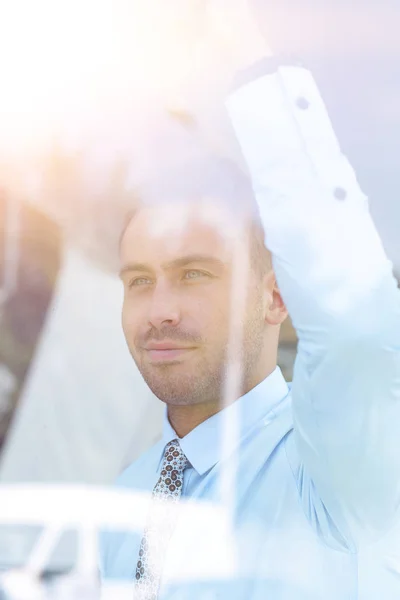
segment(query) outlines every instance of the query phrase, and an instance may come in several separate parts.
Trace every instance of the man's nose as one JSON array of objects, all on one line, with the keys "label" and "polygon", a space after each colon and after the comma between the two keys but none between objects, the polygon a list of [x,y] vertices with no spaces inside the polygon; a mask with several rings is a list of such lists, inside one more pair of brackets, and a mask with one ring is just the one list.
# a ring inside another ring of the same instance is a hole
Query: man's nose
[{"label": "man's nose", "polygon": [[177,325],[180,320],[180,311],[177,293],[173,290],[171,286],[161,282],[156,284],[152,294],[148,317],[149,324],[158,329],[166,324],[173,325]]}]

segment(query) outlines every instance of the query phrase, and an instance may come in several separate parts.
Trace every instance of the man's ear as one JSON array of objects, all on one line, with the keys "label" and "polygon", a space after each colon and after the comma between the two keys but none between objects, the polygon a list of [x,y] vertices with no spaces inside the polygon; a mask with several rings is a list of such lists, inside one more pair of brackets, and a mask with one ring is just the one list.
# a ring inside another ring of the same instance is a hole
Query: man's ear
[{"label": "man's ear", "polygon": [[265,277],[264,282],[264,305],[265,321],[271,325],[279,325],[283,323],[288,316],[289,315],[278,287],[274,271],[271,269]]}]

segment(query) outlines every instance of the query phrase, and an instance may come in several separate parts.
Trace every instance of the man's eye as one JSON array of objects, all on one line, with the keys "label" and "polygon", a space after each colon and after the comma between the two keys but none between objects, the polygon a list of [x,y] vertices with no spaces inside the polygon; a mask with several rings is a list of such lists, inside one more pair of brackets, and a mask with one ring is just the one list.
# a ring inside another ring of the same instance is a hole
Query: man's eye
[{"label": "man's eye", "polygon": [[139,277],[133,279],[128,282],[128,287],[130,288],[144,285],[152,283],[150,282],[152,281],[147,278],[143,277]]},{"label": "man's eye", "polygon": [[207,274],[202,271],[198,270],[190,270],[185,272],[185,278],[188,279],[198,279],[196,278],[207,276]]}]

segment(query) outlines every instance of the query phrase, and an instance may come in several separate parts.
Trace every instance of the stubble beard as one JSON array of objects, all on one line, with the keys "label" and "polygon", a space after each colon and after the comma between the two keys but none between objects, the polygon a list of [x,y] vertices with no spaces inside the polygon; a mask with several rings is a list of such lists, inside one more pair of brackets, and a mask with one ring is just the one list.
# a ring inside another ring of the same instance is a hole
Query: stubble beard
[{"label": "stubble beard", "polygon": [[[179,406],[184,406],[205,403],[219,403],[222,408],[226,401],[232,401],[236,398],[224,398],[226,378],[228,371],[228,341],[216,356],[216,354],[210,357],[204,355],[196,361],[189,357],[188,364],[183,363],[178,360],[162,365],[148,364],[139,354],[131,350],[131,354],[142,377],[155,396],[164,403]],[[240,350],[239,363],[241,367],[241,378],[237,392],[237,397],[239,397],[252,388],[252,375],[261,353],[263,345],[263,317],[261,300],[253,305],[251,312],[251,318],[244,325],[242,346]]]},{"label": "stubble beard", "polygon": [[223,393],[225,374],[225,359],[226,351],[213,368],[204,358],[196,364],[188,366],[178,361],[163,365],[150,365],[134,359],[139,371],[147,385],[156,397],[167,404],[184,406],[188,405],[219,401]]},{"label": "stubble beard", "polygon": [[[228,355],[226,346],[218,358],[214,357],[212,361],[204,358],[189,366],[176,361],[163,365],[150,365],[139,360],[133,355],[137,367],[147,385],[156,397],[164,403],[179,406],[184,406],[204,403],[220,403],[221,409],[225,402],[226,379],[228,371],[227,359]],[[246,391],[251,379],[251,373],[260,350],[261,342],[260,336],[254,336],[254,328],[250,339],[246,340],[239,359],[242,371],[241,381],[239,382],[238,397]]]}]

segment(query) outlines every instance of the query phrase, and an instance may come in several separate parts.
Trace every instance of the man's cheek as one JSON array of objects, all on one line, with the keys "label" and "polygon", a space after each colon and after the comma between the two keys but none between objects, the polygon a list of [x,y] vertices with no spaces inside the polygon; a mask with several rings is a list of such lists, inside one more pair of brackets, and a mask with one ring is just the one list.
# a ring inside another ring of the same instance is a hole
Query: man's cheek
[{"label": "man's cheek", "polygon": [[132,344],[134,339],[137,337],[137,320],[134,315],[132,315],[129,311],[125,309],[122,313],[122,326],[124,334],[128,342]]},{"label": "man's cheek", "polygon": [[127,314],[125,309],[122,310],[121,318],[121,322],[123,330],[125,335],[127,334],[128,326],[129,323]]}]

